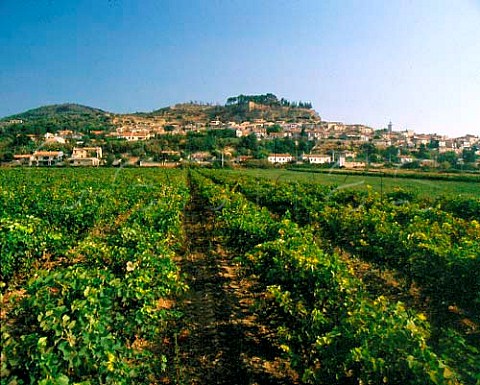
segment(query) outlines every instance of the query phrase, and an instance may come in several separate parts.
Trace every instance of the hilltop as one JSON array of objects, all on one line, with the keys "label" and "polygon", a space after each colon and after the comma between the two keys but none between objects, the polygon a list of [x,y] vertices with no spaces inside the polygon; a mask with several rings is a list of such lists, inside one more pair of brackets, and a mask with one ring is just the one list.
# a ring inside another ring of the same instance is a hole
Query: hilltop
[{"label": "hilltop", "polygon": [[11,134],[34,134],[39,135],[66,129],[81,132],[87,132],[91,130],[99,130],[108,131],[112,129],[111,114],[100,109],[71,103],[44,106],[0,119],[2,133]]},{"label": "hilltop", "polygon": [[129,127],[133,125],[132,129],[139,125],[150,126],[160,124],[174,126],[182,126],[188,124],[196,124],[207,125],[212,121],[232,122],[239,123],[256,120],[297,122],[320,121],[320,116],[312,108],[311,104],[307,102],[291,102],[285,99],[279,99],[274,95],[269,93],[264,95],[242,95],[228,98],[226,105],[216,105],[190,102],[162,108],[149,112],[141,112],[122,114],[116,114],[92,107],[76,104],[60,104],[44,106],[0,119],[1,132],[9,134],[33,134],[37,135],[64,130],[70,130],[82,133],[88,133],[92,131],[110,131],[118,127]]},{"label": "hilltop", "polygon": [[256,119],[275,120],[279,118],[288,119],[309,119],[314,118],[320,120],[319,116],[312,108],[311,102],[291,102],[283,98],[279,99],[274,94],[268,93],[264,95],[241,95],[228,98],[225,105],[216,105],[194,102],[179,104],[173,106],[160,109],[147,114],[142,113],[139,115],[154,116],[163,116],[175,114],[177,115],[181,114],[183,118],[188,118],[188,116],[193,114],[197,117],[203,117],[204,120],[212,120],[216,119],[226,122],[234,122],[239,123]]},{"label": "hilltop", "polygon": [[38,108],[32,109],[22,113],[14,115],[9,118],[13,119],[18,118],[20,119],[37,118],[54,115],[69,115],[73,116],[90,115],[102,115],[107,113],[100,109],[73,103],[65,103],[63,104],[58,104],[43,106]]}]

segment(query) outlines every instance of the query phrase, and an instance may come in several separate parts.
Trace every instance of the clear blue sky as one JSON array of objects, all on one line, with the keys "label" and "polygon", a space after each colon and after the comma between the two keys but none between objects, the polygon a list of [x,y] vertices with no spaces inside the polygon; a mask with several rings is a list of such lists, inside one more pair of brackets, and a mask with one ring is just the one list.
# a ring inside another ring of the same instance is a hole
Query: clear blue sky
[{"label": "clear blue sky", "polygon": [[375,128],[384,128],[391,119],[395,130],[408,128],[419,132],[442,133],[457,136],[468,133],[480,135],[480,0],[203,0],[0,0],[0,116],[9,115],[47,104],[73,102],[117,112],[149,111],[172,104],[193,100],[224,103],[228,96],[272,92],[287,99],[310,101],[325,120],[367,124]]}]

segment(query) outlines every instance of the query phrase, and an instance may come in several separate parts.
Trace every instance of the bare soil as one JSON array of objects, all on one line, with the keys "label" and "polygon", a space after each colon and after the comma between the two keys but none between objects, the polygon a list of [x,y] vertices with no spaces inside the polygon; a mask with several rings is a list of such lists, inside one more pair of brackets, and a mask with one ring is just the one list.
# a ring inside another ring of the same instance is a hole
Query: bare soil
[{"label": "bare soil", "polygon": [[179,262],[182,272],[187,278],[189,289],[177,307],[184,315],[173,338],[172,358],[174,369],[164,382],[183,384],[276,385],[289,385],[298,384],[298,377],[281,356],[274,333],[256,312],[255,307],[256,299],[262,295],[256,288],[256,282],[251,278],[242,276],[239,265],[235,263],[235,254],[216,233],[215,213],[209,212],[192,190],[192,199],[185,211],[184,225],[187,241],[183,258]]}]

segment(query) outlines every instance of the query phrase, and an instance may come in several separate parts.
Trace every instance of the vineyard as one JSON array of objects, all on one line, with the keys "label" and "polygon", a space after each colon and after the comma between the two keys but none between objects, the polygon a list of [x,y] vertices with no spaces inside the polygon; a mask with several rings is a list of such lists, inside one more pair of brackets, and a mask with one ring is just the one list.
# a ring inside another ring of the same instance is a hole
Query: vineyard
[{"label": "vineyard", "polygon": [[480,199],[477,182],[469,183],[471,194],[420,195],[416,189],[389,187],[356,189],[357,184],[316,183],[317,176],[293,178],[256,173],[210,170],[68,169],[0,169],[1,384],[251,384],[451,384],[480,385]]}]

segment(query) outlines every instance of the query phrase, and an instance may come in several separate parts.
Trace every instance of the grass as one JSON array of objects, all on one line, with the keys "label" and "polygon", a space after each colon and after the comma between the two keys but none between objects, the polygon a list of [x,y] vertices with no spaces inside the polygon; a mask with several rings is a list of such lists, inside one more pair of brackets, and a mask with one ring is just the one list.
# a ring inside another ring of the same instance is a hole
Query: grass
[{"label": "grass", "polygon": [[371,186],[375,191],[387,193],[399,188],[413,192],[420,198],[435,198],[439,196],[456,196],[480,198],[480,184],[475,181],[470,182],[460,181],[450,181],[426,179],[386,177],[366,175],[346,175],[334,173],[325,173],[301,172],[278,169],[247,169],[230,171],[232,174],[247,175],[279,181],[310,183],[316,183],[324,185],[335,185],[342,189],[344,188],[358,190],[364,190]]}]

